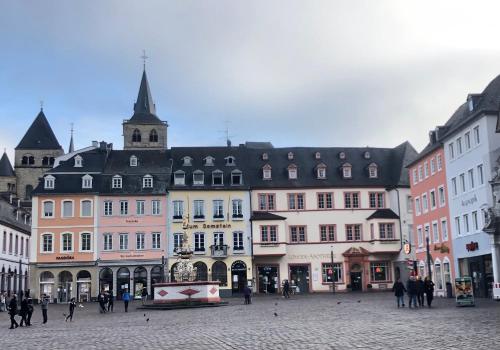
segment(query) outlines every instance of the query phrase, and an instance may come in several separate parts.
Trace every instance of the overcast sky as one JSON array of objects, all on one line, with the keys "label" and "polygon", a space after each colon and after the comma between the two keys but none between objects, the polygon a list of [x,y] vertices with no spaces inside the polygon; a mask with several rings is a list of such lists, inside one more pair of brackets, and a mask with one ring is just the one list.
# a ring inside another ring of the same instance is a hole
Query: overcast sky
[{"label": "overcast sky", "polygon": [[44,100],[44,110],[62,146],[68,150],[70,123],[75,123],[75,146],[81,149],[97,139],[113,142],[116,148],[123,148],[121,121],[131,117],[142,71],[142,49],[148,51],[147,72],[158,116],[169,123],[169,146],[221,145],[225,143],[222,131],[227,120],[233,144],[249,141],[270,141],[276,146],[369,146],[392,147],[408,139],[419,152],[426,144],[429,130],[445,122],[470,93],[480,92],[500,71],[500,6],[499,2],[420,1],[276,1],[85,1],[0,1],[0,144],[12,156],[13,150],[39,111],[40,100]]}]

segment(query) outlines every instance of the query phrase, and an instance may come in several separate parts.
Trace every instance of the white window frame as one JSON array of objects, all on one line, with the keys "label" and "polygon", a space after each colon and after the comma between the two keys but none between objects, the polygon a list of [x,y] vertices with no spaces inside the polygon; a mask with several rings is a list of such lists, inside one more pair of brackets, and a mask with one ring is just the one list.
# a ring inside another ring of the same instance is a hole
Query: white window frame
[{"label": "white window frame", "polygon": [[120,175],[116,175],[112,177],[112,188],[115,189],[121,189],[122,187],[122,177]]},{"label": "white window frame", "polygon": [[465,151],[467,151],[471,149],[471,144],[470,131],[466,131],[468,132],[465,132],[464,137]]},{"label": "white window frame", "polygon": [[172,205],[172,209],[173,213],[172,218],[173,216],[173,220],[182,220],[182,219],[184,215],[184,201],[180,200],[173,200]]},{"label": "white window frame", "polygon": [[[79,252],[92,252],[93,250],[93,244],[92,233],[87,231],[83,231],[79,233]],[[83,250],[83,236],[88,234],[90,237],[90,248],[87,250]]]},{"label": "white window frame", "polygon": [[[219,170],[216,170],[212,172],[212,186],[223,186],[224,184],[224,174],[223,172]],[[219,184],[215,184],[215,182],[216,174],[218,178],[220,175],[221,183]]]},{"label": "white window frame", "polygon": [[271,180],[272,178],[272,169],[269,165],[263,167],[263,180]]},{"label": "white window frame", "polygon": [[451,178],[451,181],[452,193],[454,197],[458,195],[458,189],[457,184],[456,177],[452,177],[454,178]]},{"label": "white window frame", "polygon": [[[197,186],[204,185],[204,172],[200,170],[197,170],[193,172],[193,185]],[[195,177],[196,176],[201,176],[201,181],[198,179],[197,181]]]},{"label": "white window frame", "polygon": [[423,213],[427,213],[429,210],[429,204],[427,196],[427,193],[423,193],[421,197],[422,199],[422,211]]},{"label": "white window frame", "polygon": [[467,171],[468,177],[469,189],[471,190],[475,188],[474,170],[473,168],[472,168]]},{"label": "white window frame", "polygon": [[[193,220],[205,220],[206,215],[205,212],[205,201],[203,200],[194,200],[193,203]],[[201,217],[197,218],[196,219],[197,209],[201,208],[200,215],[197,215]]]},{"label": "white window frame", "polygon": [[422,165],[419,165],[418,168],[418,178],[419,182],[423,181],[423,169]]},{"label": "white window frame", "polygon": [[433,243],[437,243],[440,241],[439,224],[437,220],[433,220],[435,221],[432,221],[432,231]]},{"label": "white window frame", "polygon": [[480,134],[479,125],[473,127],[474,139],[475,145],[479,145],[480,143]]},{"label": "white window frame", "polygon": [[177,186],[185,186],[186,184],[186,179],[185,172],[181,170],[179,170],[174,172],[174,185]]},{"label": "white window frame", "polygon": [[153,177],[150,175],[148,174],[143,177],[143,184],[142,182],[143,188],[153,188]]},{"label": "white window frame", "polygon": [[243,200],[239,199],[232,199],[232,220],[242,220],[243,218]]},{"label": "white window frame", "polygon": [[478,211],[473,211],[471,214],[472,224],[473,232],[477,232],[480,230],[479,226],[480,228],[479,220]]},{"label": "white window frame", "polygon": [[141,232],[137,232],[136,235],[136,241],[135,250],[141,251],[146,249],[146,240],[145,233]]},{"label": "white window frame", "polygon": [[[103,203],[103,216],[112,216],[113,214],[113,201],[111,200],[104,200]],[[110,210],[108,215],[107,204],[109,204],[109,208]]]},{"label": "white window frame", "polygon": [[437,166],[437,170],[440,171],[442,170],[442,159],[441,154],[437,154],[436,156]]},{"label": "white window frame", "polygon": [[[60,235],[60,253],[73,253],[74,251],[74,233],[72,232],[62,232]],[[65,250],[64,247],[64,237],[65,235],[69,235],[71,238],[71,249],[69,250]]]},{"label": "white window frame", "polygon": [[415,212],[416,216],[420,216],[422,214],[422,210],[420,196],[416,196],[414,200],[415,200]]},{"label": "white window frame", "polygon": [[434,175],[436,172],[436,161],[435,157],[432,157],[430,160],[430,169],[431,175]]},{"label": "white window frame", "polygon": [[352,178],[352,166],[350,165],[343,165],[342,170],[342,171],[343,178],[350,179],[348,178]]},{"label": "white window frame", "polygon": [[378,166],[376,164],[372,163],[368,168],[369,174],[369,178],[378,178]]},{"label": "white window frame", "polygon": [[467,190],[465,175],[465,173],[461,173],[459,176],[460,187],[461,193],[465,193]]},{"label": "white window frame", "polygon": [[455,157],[455,153],[454,146],[453,142],[450,142],[448,145],[448,151],[450,152],[448,152],[450,156],[450,158],[452,161]]},{"label": "white window frame", "polygon": [[[85,198],[80,200],[80,217],[86,217],[84,218],[93,217],[93,200],[89,198]],[[90,215],[83,215],[83,203],[87,201],[90,202]]]},{"label": "white window frame", "polygon": [[[121,251],[125,251],[129,250],[129,233],[119,233],[119,250]],[[124,245],[121,244],[124,242],[127,244],[125,245],[127,246],[123,247]],[[121,238],[123,237],[124,239]]]},{"label": "white window frame", "polygon": [[93,187],[93,177],[87,174],[82,177],[82,189],[92,189]]},{"label": "white window frame", "polygon": [[212,203],[213,203],[213,220],[224,220],[225,216],[224,209],[224,200],[220,199],[214,199]]},{"label": "white window frame", "polygon": [[82,167],[83,165],[82,163],[83,159],[80,155],[76,155],[74,158],[74,167]]},{"label": "white window frame", "polygon": [[[54,253],[54,248],[55,244],[54,239],[54,233],[49,232],[45,232],[41,234],[40,247],[40,253],[43,254],[47,254]],[[51,236],[51,250],[45,251],[44,250],[44,238],[46,235],[49,236]]]},{"label": "white window frame", "polygon": [[[112,251],[113,249],[113,234],[111,233],[104,233],[103,236],[103,251]],[[109,241],[108,239],[109,237]]]},{"label": "white window frame", "polygon": [[156,199],[152,199],[154,200],[151,200],[151,215],[157,216],[161,215],[161,200]]},{"label": "white window frame", "polygon": [[151,236],[152,242],[152,249],[157,250],[161,249],[161,232],[152,232]]},{"label": "white window frame", "polygon": [[[60,216],[62,218],[73,218],[75,209],[74,200],[70,199],[64,199],[61,201]],[[64,203],[67,202],[71,203],[71,214],[66,216],[65,214],[64,216]]]},{"label": "white window frame", "polygon": [[[45,200],[41,202],[43,203],[42,204],[41,209],[42,218],[47,219],[51,219],[55,217],[55,201],[53,200]],[[44,208],[45,207],[45,203],[52,203],[52,215],[46,215]]]},{"label": "white window frame", "polygon": [[297,168],[296,166],[290,167],[292,166],[288,167],[288,179],[292,180],[296,180],[298,177],[298,173]]},{"label": "white window frame", "polygon": [[445,207],[446,205],[446,194],[444,185],[440,185],[438,188],[437,192],[438,194],[438,199],[439,207]]},{"label": "white window frame", "polygon": [[412,173],[413,180],[413,184],[417,184],[418,183],[417,170],[416,168],[413,168]]},{"label": "white window frame", "polygon": [[[125,216],[129,215],[129,205],[128,200],[120,200],[119,203],[119,212],[120,216]],[[126,212],[124,214],[123,208],[126,208]],[[126,205],[121,205],[124,204]]]},{"label": "white window frame", "polygon": [[445,242],[449,240],[449,234],[447,224],[447,220],[446,218],[442,218],[440,219],[441,229],[441,237],[443,242]]},{"label": "white window frame", "polygon": [[[242,171],[236,169],[231,172],[231,185],[236,185],[236,186],[244,184],[243,183],[243,175]],[[234,180],[234,176],[238,176],[239,174],[239,179],[240,179],[239,183],[236,183]]]},{"label": "white window frame", "polygon": [[484,185],[484,175],[483,164],[481,164],[477,166],[478,176],[478,186],[480,185]]},{"label": "white window frame", "polygon": [[137,167],[138,165],[138,158],[134,155],[132,155],[129,160],[129,165],[132,167]]},{"label": "white window frame", "polygon": [[463,154],[462,138],[460,137],[459,136],[456,140],[457,150],[457,156],[459,156]]},{"label": "white window frame", "polygon": [[462,233],[461,227],[460,216],[457,216],[454,218],[455,228],[457,231],[457,235],[461,235]]},{"label": "white window frame", "polygon": [[[431,189],[433,190],[430,190],[429,194],[430,208],[431,210],[435,210],[436,209],[438,204],[438,200],[437,198],[435,189]],[[434,200],[434,204],[433,202]]]},{"label": "white window frame", "polygon": [[[144,216],[145,214],[145,207],[146,201],[144,200],[136,200],[136,215],[139,216]],[[141,209],[143,210],[140,210]]]},{"label": "white window frame", "polygon": [[54,189],[55,187],[55,177],[51,175],[48,175],[44,177],[44,189]]},{"label": "white window frame", "polygon": [[424,177],[427,178],[429,177],[429,166],[427,161],[425,161],[424,164]]}]

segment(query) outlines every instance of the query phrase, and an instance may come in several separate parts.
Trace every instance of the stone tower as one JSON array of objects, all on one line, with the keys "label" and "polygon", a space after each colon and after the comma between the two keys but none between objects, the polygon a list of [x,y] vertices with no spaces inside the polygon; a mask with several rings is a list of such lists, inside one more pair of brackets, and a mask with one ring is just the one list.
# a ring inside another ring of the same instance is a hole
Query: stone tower
[{"label": "stone tower", "polygon": [[41,110],[16,148],[15,149],[15,157],[14,164],[17,181],[17,196],[22,199],[31,200],[31,192],[38,184],[38,179],[48,170],[52,168],[56,157],[65,154],[52,130],[52,129],[41,108]]},{"label": "stone tower", "polygon": [[167,129],[168,125],[166,121],[162,121],[156,116],[156,112],[148,82],[145,68],[144,70],[136,103],[134,105],[134,114],[130,119],[123,122],[124,150],[145,149],[167,149]]},{"label": "stone tower", "polygon": [[13,169],[9,159],[5,151],[0,159],[0,193],[5,192],[12,193],[16,193],[16,180],[15,173]]}]

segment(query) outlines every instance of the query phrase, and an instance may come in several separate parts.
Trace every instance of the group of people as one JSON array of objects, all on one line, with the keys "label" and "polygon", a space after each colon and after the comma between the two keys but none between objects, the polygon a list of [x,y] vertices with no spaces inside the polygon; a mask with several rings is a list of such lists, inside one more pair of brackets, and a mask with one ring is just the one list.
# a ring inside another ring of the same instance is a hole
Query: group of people
[{"label": "group of people", "polygon": [[[30,296],[28,291],[26,292],[20,303],[20,308],[18,305],[18,299],[17,294],[13,294],[10,300],[7,305],[7,293],[1,293],[0,298],[0,311],[8,311],[10,318],[11,325],[9,329],[14,329],[18,327],[31,326],[31,320],[34,309],[33,305],[33,301]],[[16,315],[21,317],[20,323],[17,322]],[[23,295],[21,292],[21,296]]]},{"label": "group of people", "polygon": [[113,312],[114,310],[114,298],[112,290],[107,291],[103,288],[99,294],[97,300],[98,300],[100,313]]},{"label": "group of people", "polygon": [[394,283],[393,288],[397,301],[397,305],[398,309],[400,306],[405,307],[404,297],[405,291],[408,295],[409,303],[409,308],[412,308],[412,304],[415,308],[420,307],[424,307],[424,295],[426,296],[427,304],[429,308],[431,307],[434,295],[434,284],[430,278],[427,275],[424,280],[419,276],[410,276],[405,287],[403,283],[399,279]]}]

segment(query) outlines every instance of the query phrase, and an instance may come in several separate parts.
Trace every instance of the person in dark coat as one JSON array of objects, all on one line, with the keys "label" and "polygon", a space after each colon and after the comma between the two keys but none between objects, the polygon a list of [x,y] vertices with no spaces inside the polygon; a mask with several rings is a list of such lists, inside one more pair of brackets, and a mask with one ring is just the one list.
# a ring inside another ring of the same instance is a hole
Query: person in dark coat
[{"label": "person in dark coat", "polygon": [[433,300],[434,286],[435,286],[431,279],[427,276],[425,279],[424,284],[424,288],[427,300],[427,304],[430,309]]},{"label": "person in dark coat", "polygon": [[285,280],[283,286],[283,296],[286,298],[290,298],[290,285],[288,280]]},{"label": "person in dark coat", "polygon": [[72,298],[71,299],[69,305],[69,314],[67,315],[65,321],[67,322],[69,318],[71,323],[72,321],[72,320],[74,312],[76,305],[76,301],[74,297]]},{"label": "person in dark coat", "polygon": [[8,307],[11,322],[11,326],[10,329],[13,329],[18,327],[19,326],[16,320],[15,319],[16,314],[17,316],[18,311],[17,302],[17,298],[15,294],[13,294],[9,304],[9,309]]},{"label": "person in dark coat", "polygon": [[410,277],[407,283],[407,291],[409,298],[409,308],[412,308],[412,302],[416,309],[417,307],[417,303],[416,299],[417,291],[417,287],[416,280],[414,276],[410,276]]},{"label": "person in dark coat", "polygon": [[146,303],[148,295],[147,289],[145,286],[142,290],[141,296],[142,298],[142,305],[144,305]]},{"label": "person in dark coat", "polygon": [[114,306],[114,298],[112,290],[111,289],[108,293],[108,298],[107,311],[110,312],[110,311],[113,312]]},{"label": "person in dark coat", "polygon": [[397,306],[399,309],[400,305],[401,303],[403,308],[404,306],[405,308],[404,297],[404,293],[407,291],[404,285],[400,280],[399,277],[396,282],[394,284],[392,289],[397,299]]},{"label": "person in dark coat", "polygon": [[28,305],[27,318],[27,326],[31,326],[31,318],[34,310],[33,301],[31,297],[30,297],[28,293],[26,297]]},{"label": "person in dark coat", "polygon": [[420,276],[417,276],[416,285],[417,283],[417,299],[419,307],[423,307],[424,305],[424,282]]},{"label": "person in dark coat", "polygon": [[23,299],[21,302],[20,314],[21,318],[20,325],[21,327],[29,325],[28,324],[27,320],[28,312],[28,302],[27,298],[23,298]]},{"label": "person in dark coat", "polygon": [[249,285],[245,286],[244,291],[245,304],[251,304],[251,290],[249,286],[247,286]]},{"label": "person in dark coat", "polygon": [[44,294],[43,294],[41,298],[41,306],[43,318],[43,324],[46,324],[48,320],[48,306],[50,298],[48,295]]},{"label": "person in dark coat", "polygon": [[103,289],[98,296],[98,301],[100,308],[100,313],[106,313],[105,295],[104,289]]}]

